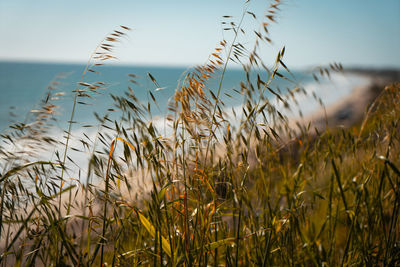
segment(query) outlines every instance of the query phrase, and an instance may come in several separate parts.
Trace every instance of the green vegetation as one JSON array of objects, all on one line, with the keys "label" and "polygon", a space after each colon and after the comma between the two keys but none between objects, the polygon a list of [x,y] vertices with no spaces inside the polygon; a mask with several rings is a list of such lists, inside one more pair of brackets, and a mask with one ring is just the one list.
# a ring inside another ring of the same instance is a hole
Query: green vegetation
[{"label": "green vegetation", "polygon": [[[244,18],[257,16],[246,9],[239,24],[225,22],[234,36],[232,42],[222,41],[211,55],[207,63],[186,74],[177,89],[166,120],[167,129],[164,134],[152,124],[150,104],[139,102],[130,87],[124,96],[113,96],[117,107],[123,114],[119,121],[112,121],[106,116],[100,119],[95,141],[85,135],[80,141],[85,151],[90,153],[87,179],[66,179],[67,168],[73,168],[74,159],[69,157],[71,132],[73,122],[79,119],[79,104],[102,87],[102,83],[84,83],[86,71],[94,72],[99,63],[112,58],[112,48],[130,29],[123,26],[106,37],[93,54],[75,92],[74,109],[61,151],[46,162],[34,158],[45,147],[59,143],[61,136],[51,136],[48,126],[54,106],[51,102],[52,89],[44,101],[42,109],[37,111],[34,124],[15,124],[13,133],[2,135],[2,139],[10,145],[1,148],[2,160],[0,170],[0,205],[1,265],[86,266],[134,266],[138,265],[169,266],[275,266],[400,265],[400,228],[399,224],[400,194],[400,84],[393,84],[386,87],[370,108],[362,122],[347,129],[328,128],[320,133],[311,127],[298,125],[294,129],[278,107],[288,108],[289,100],[306,92],[293,81],[293,88],[284,93],[270,86],[274,79],[293,79],[283,61],[284,49],[279,52],[273,66],[267,68],[258,55],[259,46],[269,43],[268,26],[275,21],[280,1],[274,0],[261,23],[261,31],[255,31],[256,43],[250,50],[237,41],[245,35],[240,29]],[[242,114],[226,114],[221,91],[225,71],[230,59],[242,65],[247,78],[240,86],[244,104]],[[207,87],[207,82],[218,74],[221,82],[214,92]],[[267,92],[273,92],[279,105],[265,96]],[[332,65],[331,70],[341,70],[340,65]],[[156,103],[156,98],[149,92],[149,99]],[[143,180],[142,189],[136,185]]]}]

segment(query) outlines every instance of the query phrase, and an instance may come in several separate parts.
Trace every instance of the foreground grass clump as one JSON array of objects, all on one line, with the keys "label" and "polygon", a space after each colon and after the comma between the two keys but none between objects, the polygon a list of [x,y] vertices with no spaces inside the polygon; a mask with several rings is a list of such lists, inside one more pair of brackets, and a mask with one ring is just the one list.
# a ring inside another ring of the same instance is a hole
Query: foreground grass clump
[{"label": "foreground grass clump", "polygon": [[[51,103],[51,89],[33,124],[16,124],[14,133],[1,135],[9,145],[1,148],[1,192],[0,215],[1,265],[6,266],[12,264],[54,266],[96,266],[103,265],[128,266],[145,265],[190,266],[225,265],[229,266],[312,265],[327,266],[346,265],[400,265],[399,221],[400,143],[400,84],[388,85],[371,106],[362,122],[348,129],[328,128],[321,133],[306,125],[293,129],[281,109],[295,108],[290,100],[305,91],[296,84],[284,94],[272,86],[274,79],[287,78],[281,73],[290,73],[283,61],[284,49],[280,50],[272,67],[266,67],[258,56],[259,44],[269,40],[267,26],[274,21],[279,1],[274,1],[261,24],[263,31],[255,32],[256,44],[250,50],[237,41],[242,35],[241,24],[231,23],[233,42],[222,41],[212,54],[209,62],[186,74],[176,91],[166,121],[166,130],[159,129],[152,120],[150,104],[138,100],[131,88],[122,96],[113,96],[117,109],[123,114],[119,120],[112,120],[106,115],[100,118],[96,137],[85,136],[79,139],[83,151],[90,154],[86,177],[75,171],[75,159],[70,157],[72,135],[71,129],[79,111],[78,104],[102,87],[103,83],[86,83],[83,79],[87,71],[95,73],[96,62],[90,61],[75,93],[74,107],[64,141],[49,132],[49,115],[56,106]],[[230,112],[224,107],[221,90],[226,68],[231,59],[242,64],[246,80],[242,82],[240,95],[244,103],[241,113]],[[105,38],[91,59],[104,61],[112,58],[112,47],[129,28],[123,27]],[[37,160],[42,148],[57,147],[51,161]],[[207,88],[210,78],[220,79],[219,88]],[[243,16],[256,17],[246,9]],[[150,102],[158,101],[149,91]],[[159,87],[153,76],[149,74],[150,79]],[[28,153],[22,148],[31,147]]]}]

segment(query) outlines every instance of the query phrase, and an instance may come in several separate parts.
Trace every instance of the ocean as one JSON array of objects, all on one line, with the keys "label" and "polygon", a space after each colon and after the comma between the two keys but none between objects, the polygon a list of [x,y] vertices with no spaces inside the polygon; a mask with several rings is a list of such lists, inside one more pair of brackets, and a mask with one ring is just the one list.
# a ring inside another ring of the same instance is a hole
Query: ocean
[{"label": "ocean", "polygon": [[[29,112],[37,108],[41,100],[45,99],[48,86],[54,81],[58,81],[54,93],[59,93],[58,99],[53,102],[59,106],[56,116],[58,120],[58,126],[65,127],[71,113],[74,95],[72,91],[76,89],[81,79],[85,66],[76,64],[56,64],[9,62],[0,62],[0,130],[4,132],[11,123],[29,121]],[[160,67],[150,66],[146,67],[130,66],[117,66],[100,66],[96,68],[97,73],[88,72],[82,81],[89,83],[99,82],[104,83],[105,90],[100,90],[98,94],[92,95],[93,99],[88,99],[87,105],[78,105],[77,110],[78,123],[86,124],[94,122],[93,112],[96,112],[101,115],[114,104],[110,94],[121,95],[131,87],[140,101],[147,102],[152,102],[149,95],[151,91],[158,103],[158,107],[152,110],[153,115],[159,116],[167,113],[167,105],[174,93],[179,81],[188,69],[181,67]],[[240,90],[240,81],[245,78],[240,70],[229,70],[226,74],[223,85],[223,92],[230,92],[234,89]],[[226,106],[232,106],[240,103],[240,99],[225,97]],[[217,79],[212,79],[208,86],[215,91],[218,86]],[[134,73],[137,84],[130,83],[133,78],[128,75]],[[156,81],[160,88],[151,80],[149,73]]]},{"label": "ocean", "polygon": [[[55,125],[61,129],[65,129],[71,113],[74,95],[72,91],[76,89],[86,65],[72,64],[30,63],[26,62],[0,62],[0,132],[8,131],[10,125],[19,122],[29,123],[30,111],[40,108],[40,101],[46,98],[48,87],[56,80],[54,94],[58,94],[53,101],[58,107],[55,116],[56,120]],[[107,109],[115,107],[110,94],[121,95],[131,87],[140,101],[152,103],[149,92],[154,95],[158,103],[158,108],[153,105],[152,113],[156,116],[164,116],[167,112],[167,105],[174,93],[187,68],[179,67],[135,66],[125,66],[110,65],[106,66],[98,66],[95,73],[88,72],[82,81],[89,83],[99,82],[104,83],[106,88],[86,101],[86,105],[78,105],[76,116],[77,126],[95,123],[94,111],[103,116]],[[297,86],[302,86],[311,93],[313,92],[320,97],[327,104],[337,100],[350,92],[354,86],[362,82],[362,77],[338,75],[329,80],[324,80],[320,83],[316,83],[307,71],[293,71],[296,83],[292,83],[280,78],[276,79],[270,87],[281,90],[284,94],[287,87],[292,89]],[[227,108],[240,106],[243,98],[234,91],[240,89],[240,82],[246,80],[243,71],[238,69],[229,69],[225,75],[222,87],[222,98]],[[318,108],[318,103],[314,100],[302,97],[300,104],[303,114],[307,114]],[[207,87],[216,93],[221,73],[217,73],[209,83]],[[135,74],[136,84],[131,83],[129,74]],[[151,80],[149,73],[156,79],[157,85]]]},{"label": "ocean", "polygon": [[[81,80],[85,66],[77,64],[60,64],[9,62],[0,62],[0,134],[7,134],[13,131],[11,126],[18,122],[27,124],[33,122],[33,111],[41,108],[41,102],[46,98],[49,86],[54,87],[51,102],[58,106],[56,113],[51,115],[57,120],[52,120],[51,136],[62,141],[63,132],[67,130],[73,105],[74,91]],[[88,128],[84,125],[98,125],[94,112],[102,116],[106,114],[107,110],[115,107],[110,94],[117,95],[122,95],[131,87],[138,99],[144,103],[151,102],[150,91],[157,100],[158,106],[152,105],[152,112],[154,125],[162,127],[167,110],[168,102],[172,98],[179,83],[188,69],[176,67],[136,66],[110,66],[100,66],[95,70],[99,73],[88,73],[83,77],[82,82],[91,83],[100,82],[107,89],[101,89],[99,94],[93,95],[85,100],[86,105],[77,105],[72,132],[71,147],[82,147],[78,140],[84,135],[89,136],[92,141],[97,133],[97,127]],[[296,98],[299,108],[305,116],[319,109],[320,105],[314,96],[321,98],[326,106],[336,102],[350,93],[354,87],[368,82],[367,78],[355,75],[343,74],[332,74],[330,79],[322,79],[318,84],[309,72],[298,70],[293,72],[295,83],[278,78],[271,84],[271,88],[286,93],[286,88],[302,87],[308,95],[300,95]],[[246,80],[243,71],[236,69],[230,69],[226,72],[222,86],[221,97],[228,112],[232,109],[237,113],[242,111],[243,96],[237,93],[240,89],[240,82]],[[70,150],[69,155],[80,163],[80,170],[86,170],[88,154]],[[54,154],[56,150],[63,151],[63,146],[48,148],[47,152],[41,155],[41,160],[54,160]],[[221,73],[216,73],[215,77],[206,86],[214,92],[217,92]],[[298,117],[298,110],[285,110],[282,105],[280,112],[290,117]],[[14,149],[11,143],[0,137],[0,146],[7,150]],[[111,118],[119,121],[120,114],[117,110]],[[268,96],[272,102],[278,102],[271,92]],[[22,144],[16,144],[23,150],[30,150]],[[131,74],[135,74],[135,84],[129,81],[133,78]],[[77,172],[71,172],[70,176],[78,176]],[[156,84],[149,76],[155,78]],[[229,122],[235,126],[234,121]]]},{"label": "ocean", "polygon": [[[46,98],[48,87],[54,81],[58,82],[53,93],[59,93],[54,103],[59,106],[56,116],[58,120],[58,126],[65,127],[71,113],[74,95],[73,91],[77,89],[77,85],[81,80],[85,65],[71,64],[55,64],[11,62],[0,62],[0,129],[4,131],[11,124],[17,121],[22,122],[29,120],[29,112],[37,108],[41,100]],[[141,101],[148,101],[148,91],[153,91],[153,93],[160,101],[159,106],[165,108],[167,101],[173,94],[178,79],[185,70],[184,68],[158,67],[100,66],[96,68],[97,73],[88,72],[81,82],[93,83],[98,82],[104,83],[105,90],[99,90],[99,94],[93,95],[91,99],[87,99],[86,105],[78,105],[76,113],[80,123],[86,124],[94,122],[93,111],[101,114],[114,105],[110,94],[117,95],[122,95],[130,86]],[[147,73],[151,74],[164,89],[155,91],[156,87],[149,77]],[[132,79],[128,74],[136,74],[138,84],[133,84],[128,81]],[[155,115],[160,115],[158,110],[154,110]]]}]

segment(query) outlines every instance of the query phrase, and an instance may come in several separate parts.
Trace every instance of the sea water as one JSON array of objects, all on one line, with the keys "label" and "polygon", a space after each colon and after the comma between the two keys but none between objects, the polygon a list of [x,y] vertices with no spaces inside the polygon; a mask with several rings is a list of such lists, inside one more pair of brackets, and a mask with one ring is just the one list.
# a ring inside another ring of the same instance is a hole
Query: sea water
[{"label": "sea water", "polygon": [[[153,104],[152,114],[158,116],[167,114],[167,106],[184,75],[191,68],[177,67],[135,66],[118,66],[114,65],[100,66],[95,69],[98,73],[87,72],[82,79],[82,75],[85,69],[85,65],[73,64],[61,64],[14,62],[0,62],[0,132],[6,131],[10,125],[16,122],[29,122],[30,111],[40,108],[40,101],[45,99],[52,80],[57,82],[53,95],[53,103],[58,106],[55,116],[59,127],[64,128],[71,114],[74,95],[73,91],[77,89],[77,85],[80,81],[90,83],[99,82],[104,83],[105,89],[98,90],[99,94],[91,95],[91,99],[80,99],[86,105],[78,105],[76,115],[78,124],[89,124],[94,122],[93,111],[103,116],[107,109],[113,108],[114,104],[110,94],[117,95],[122,95],[127,91],[128,87],[132,88],[138,99],[144,103],[148,102],[152,103],[149,92],[151,92],[157,100],[157,107]],[[293,89],[298,86],[303,87],[310,92],[314,92],[327,104],[336,101],[350,92],[358,84],[362,82],[362,78],[337,75],[332,79],[319,84],[315,82],[310,74],[305,71],[294,71],[293,76],[286,74],[293,82],[277,77],[271,85],[273,89],[279,88],[284,95],[287,88]],[[236,91],[240,91],[240,82],[245,80],[245,73],[239,69],[229,69],[225,74],[221,90],[221,96],[227,108],[240,105],[244,99]],[[317,103],[303,98],[302,113],[308,113],[319,107]],[[214,92],[218,90],[221,73],[216,73],[214,78],[206,86]],[[135,84],[131,83],[132,78],[137,82]],[[261,76],[264,81],[269,77]],[[273,97],[267,90],[266,95]],[[127,75],[134,74],[135,79]],[[150,77],[155,77],[156,84]]]},{"label": "sea water", "polygon": [[[148,66],[144,67],[132,66],[100,66],[94,69],[99,73],[87,72],[82,79],[82,75],[85,69],[85,65],[71,64],[55,64],[12,62],[0,62],[0,131],[6,130],[9,125],[18,121],[23,122],[28,120],[30,111],[39,108],[40,101],[46,98],[47,89],[53,81],[57,81],[56,89],[51,93],[58,94],[57,99],[54,103],[59,106],[56,115],[60,127],[65,127],[71,113],[74,95],[73,91],[76,90],[79,82],[93,83],[98,82],[104,83],[105,89],[98,90],[98,94],[91,95],[91,99],[79,99],[87,105],[78,105],[76,115],[79,119],[78,123],[88,124],[94,121],[93,111],[102,115],[106,110],[115,107],[110,94],[122,96],[129,86],[140,101],[153,103],[149,93],[150,91],[157,100],[157,107],[153,104],[152,114],[158,116],[167,114],[167,106],[184,75],[191,68],[177,67],[164,67]],[[239,90],[241,81],[246,78],[241,70],[230,70],[226,72],[222,88],[222,93],[230,93],[231,97],[225,97],[224,101],[227,106],[237,105],[240,101],[239,97],[234,98],[234,89]],[[215,92],[219,86],[218,79],[221,73],[217,73],[215,78],[206,86]],[[135,78],[130,77],[129,74],[134,74]],[[154,82],[150,77],[156,78]],[[133,78],[136,83],[132,83]],[[82,85],[80,89],[85,89]]]},{"label": "sea water", "polygon": [[[32,111],[36,110],[41,108],[41,101],[45,100],[50,86],[54,86],[50,102],[58,106],[52,115],[57,120],[51,121],[53,137],[63,137],[62,133],[67,130],[72,110],[75,89],[86,89],[78,86],[79,82],[91,83],[100,82],[105,87],[89,97],[77,100],[86,104],[77,104],[72,131],[72,135],[79,137],[84,133],[93,138],[98,127],[84,128],[85,125],[98,125],[93,112],[103,116],[115,107],[114,103],[110,95],[122,96],[130,87],[140,102],[146,105],[150,103],[154,120],[162,121],[168,111],[168,104],[171,100],[176,90],[190,68],[180,67],[138,66],[119,66],[115,65],[99,66],[93,69],[98,73],[88,72],[84,75],[85,65],[17,62],[0,62],[0,133],[4,134],[14,130],[9,127],[17,122],[31,123],[34,118]],[[282,95],[287,94],[287,89],[302,88],[306,91],[308,95],[298,95],[297,100],[298,104],[297,109],[306,115],[320,108],[320,103],[314,98],[320,98],[325,105],[330,105],[351,93],[354,87],[368,82],[365,77],[353,75],[334,74],[318,83],[314,80],[310,72],[298,70],[289,74],[282,71],[291,81],[276,77],[270,87],[276,91],[280,90]],[[228,69],[224,75],[220,95],[227,111],[233,109],[240,113],[242,109],[243,97],[237,93],[240,89],[240,83],[246,79],[244,72],[239,69]],[[220,85],[221,72],[217,72],[207,84],[206,88],[216,93]],[[295,117],[299,115],[296,110],[284,110],[281,104],[281,112],[288,116]],[[279,106],[279,102],[273,94],[266,90],[265,95]],[[268,81],[267,72],[260,72],[261,80]],[[122,114],[115,110],[113,119],[117,119]],[[153,102],[150,91],[157,100],[157,106]],[[252,75],[251,79],[256,85],[256,76]],[[81,161],[86,163],[84,155],[80,155]],[[0,145],[4,141],[0,139]],[[135,83],[130,82],[134,79]]]}]

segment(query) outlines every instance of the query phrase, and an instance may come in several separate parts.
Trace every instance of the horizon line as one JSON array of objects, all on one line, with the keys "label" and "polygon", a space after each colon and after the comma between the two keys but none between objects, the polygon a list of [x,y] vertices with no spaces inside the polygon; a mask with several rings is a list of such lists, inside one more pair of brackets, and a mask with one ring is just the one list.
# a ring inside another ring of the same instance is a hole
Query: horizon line
[{"label": "horizon line", "polygon": [[[112,61],[114,62],[109,62],[103,65],[104,66],[129,67],[149,67],[172,68],[178,68],[187,69],[194,68],[203,64],[176,64],[154,63],[149,63],[137,62],[139,63],[128,62]],[[27,59],[17,59],[0,58],[0,63],[17,63],[38,64],[61,65],[85,65],[88,63],[84,61],[76,61],[54,60]],[[344,65],[344,69],[391,69],[400,70],[400,65],[398,66],[389,64],[383,65],[375,65],[366,64],[355,63]],[[289,69],[296,70],[309,70],[314,69],[318,67],[328,67],[330,63],[326,63],[325,65],[317,65],[291,66],[293,67],[288,66]],[[228,65],[227,69],[232,70],[242,70],[242,67],[239,65],[231,66],[233,65]]]}]

